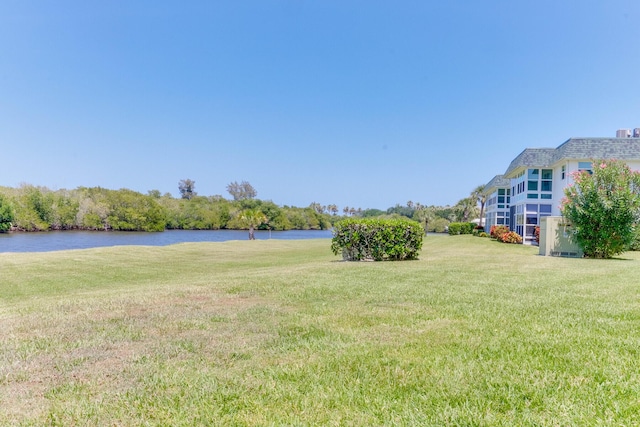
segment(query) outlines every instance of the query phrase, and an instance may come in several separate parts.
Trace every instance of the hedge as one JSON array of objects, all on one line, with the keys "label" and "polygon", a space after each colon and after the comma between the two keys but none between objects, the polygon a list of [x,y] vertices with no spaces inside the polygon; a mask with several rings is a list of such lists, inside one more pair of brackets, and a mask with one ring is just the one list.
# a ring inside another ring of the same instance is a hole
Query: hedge
[{"label": "hedge", "polygon": [[475,223],[459,222],[451,222],[448,227],[448,231],[449,235],[472,234],[475,227]]},{"label": "hedge", "polygon": [[340,221],[334,224],[331,250],[335,255],[342,253],[343,259],[351,261],[372,260],[376,261],[387,260],[408,260],[417,259],[418,254],[422,247],[424,231],[420,223],[406,219],[379,219],[367,218],[365,219],[348,219]]}]

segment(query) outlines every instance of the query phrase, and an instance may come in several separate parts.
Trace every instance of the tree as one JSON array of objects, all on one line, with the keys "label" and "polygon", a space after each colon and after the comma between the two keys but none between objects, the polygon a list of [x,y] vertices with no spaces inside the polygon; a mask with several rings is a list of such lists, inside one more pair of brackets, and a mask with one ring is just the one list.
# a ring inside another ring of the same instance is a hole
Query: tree
[{"label": "tree", "polygon": [[484,211],[487,199],[487,195],[485,193],[485,185],[479,185],[472,191],[471,196],[472,198],[476,199],[480,206],[479,221],[480,219],[479,225],[482,226],[484,225]]},{"label": "tree", "polygon": [[433,212],[433,210],[419,204],[416,205],[418,206],[415,210],[412,218],[417,221],[424,224],[425,233],[428,229],[430,221],[431,223],[435,219],[435,215]]},{"label": "tree", "polygon": [[12,206],[7,199],[0,195],[0,232],[4,232],[8,231],[11,227],[14,219],[14,211]]},{"label": "tree", "polygon": [[182,198],[185,199],[190,200],[194,197],[197,196],[197,192],[195,190],[195,181],[188,179],[184,179],[179,181],[179,190]]},{"label": "tree", "polygon": [[610,258],[628,249],[633,241],[640,217],[640,173],[631,171],[624,162],[613,160],[600,160],[592,162],[594,166],[592,174],[587,171],[574,172],[571,176],[575,184],[567,186],[561,205],[561,212],[573,226],[573,233],[577,243],[583,249],[585,256],[593,258]]},{"label": "tree", "polygon": [[255,228],[266,222],[267,218],[264,213],[257,209],[249,209],[242,212],[241,216],[241,220],[249,229],[249,240],[255,240],[255,233],[254,235]]},{"label": "tree", "polygon": [[469,222],[477,212],[477,200],[471,196],[466,198],[462,199],[452,208],[453,212],[454,220],[458,222]]},{"label": "tree", "polygon": [[310,205],[310,208],[314,209],[317,213],[321,214],[325,211],[326,207],[327,206],[322,206],[321,204],[316,202],[312,202]]},{"label": "tree", "polygon": [[242,200],[252,199],[257,196],[257,192],[254,188],[249,182],[245,181],[238,183],[235,181],[227,185],[227,190],[232,197],[235,201]]}]

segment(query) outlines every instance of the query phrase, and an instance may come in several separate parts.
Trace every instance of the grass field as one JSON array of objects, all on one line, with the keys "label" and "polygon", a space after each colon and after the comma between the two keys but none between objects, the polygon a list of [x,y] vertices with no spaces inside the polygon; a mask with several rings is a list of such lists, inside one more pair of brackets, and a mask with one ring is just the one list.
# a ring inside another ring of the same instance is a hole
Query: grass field
[{"label": "grass field", "polygon": [[627,253],[615,260],[562,259],[537,256],[537,248],[504,244],[469,236],[428,236],[419,261],[345,263],[330,253],[328,240],[199,243],[160,247],[120,247],[50,253],[0,254],[0,425],[110,426],[283,425],[572,426],[640,426],[640,253]]}]

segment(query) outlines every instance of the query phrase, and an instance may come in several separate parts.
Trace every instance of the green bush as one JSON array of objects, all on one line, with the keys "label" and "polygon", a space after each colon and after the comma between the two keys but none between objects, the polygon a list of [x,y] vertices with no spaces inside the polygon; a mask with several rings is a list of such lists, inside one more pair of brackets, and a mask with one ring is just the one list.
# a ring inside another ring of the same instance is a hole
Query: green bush
[{"label": "green bush", "polygon": [[406,219],[378,219],[369,218],[365,219],[348,219],[337,222],[334,226],[331,247],[332,252],[336,255],[342,253],[343,259],[351,261],[368,260],[406,260],[417,259],[419,251],[422,247],[424,231],[421,225],[414,221]]},{"label": "green bush", "polygon": [[633,251],[640,251],[640,226],[635,224],[634,229],[634,236],[633,240],[630,245],[629,244],[628,250]]},{"label": "green bush", "polygon": [[453,222],[449,224],[448,233],[451,235],[472,234],[474,229],[475,225],[474,223],[460,222]]},{"label": "green bush", "polygon": [[575,184],[565,189],[565,197],[561,203],[562,214],[574,225],[574,238],[583,250],[586,257],[595,258],[610,258],[628,249],[633,243],[635,236],[635,225],[640,219],[640,174],[631,170],[628,165],[616,160],[599,160],[593,162],[593,170],[592,174],[583,171],[570,174]]}]

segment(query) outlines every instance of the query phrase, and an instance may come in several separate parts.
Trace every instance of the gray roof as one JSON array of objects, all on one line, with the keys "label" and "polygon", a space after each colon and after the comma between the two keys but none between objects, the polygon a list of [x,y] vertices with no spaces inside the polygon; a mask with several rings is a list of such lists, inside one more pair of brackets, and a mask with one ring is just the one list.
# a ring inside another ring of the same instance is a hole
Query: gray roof
[{"label": "gray roof", "polygon": [[510,180],[504,177],[504,175],[496,175],[485,185],[484,194],[492,194],[495,189],[502,188],[508,188],[510,185]]},{"label": "gray roof", "polygon": [[514,171],[521,168],[536,167],[549,167],[560,161],[567,159],[589,160],[598,159],[640,160],[640,138],[570,138],[555,149],[551,148],[526,149],[512,161],[504,175],[508,176]]},{"label": "gray roof", "polygon": [[521,168],[536,167],[544,167],[549,166],[553,163],[554,155],[557,149],[551,148],[539,148],[535,149],[531,148],[527,148],[512,161],[504,175],[507,176],[513,171]]}]

